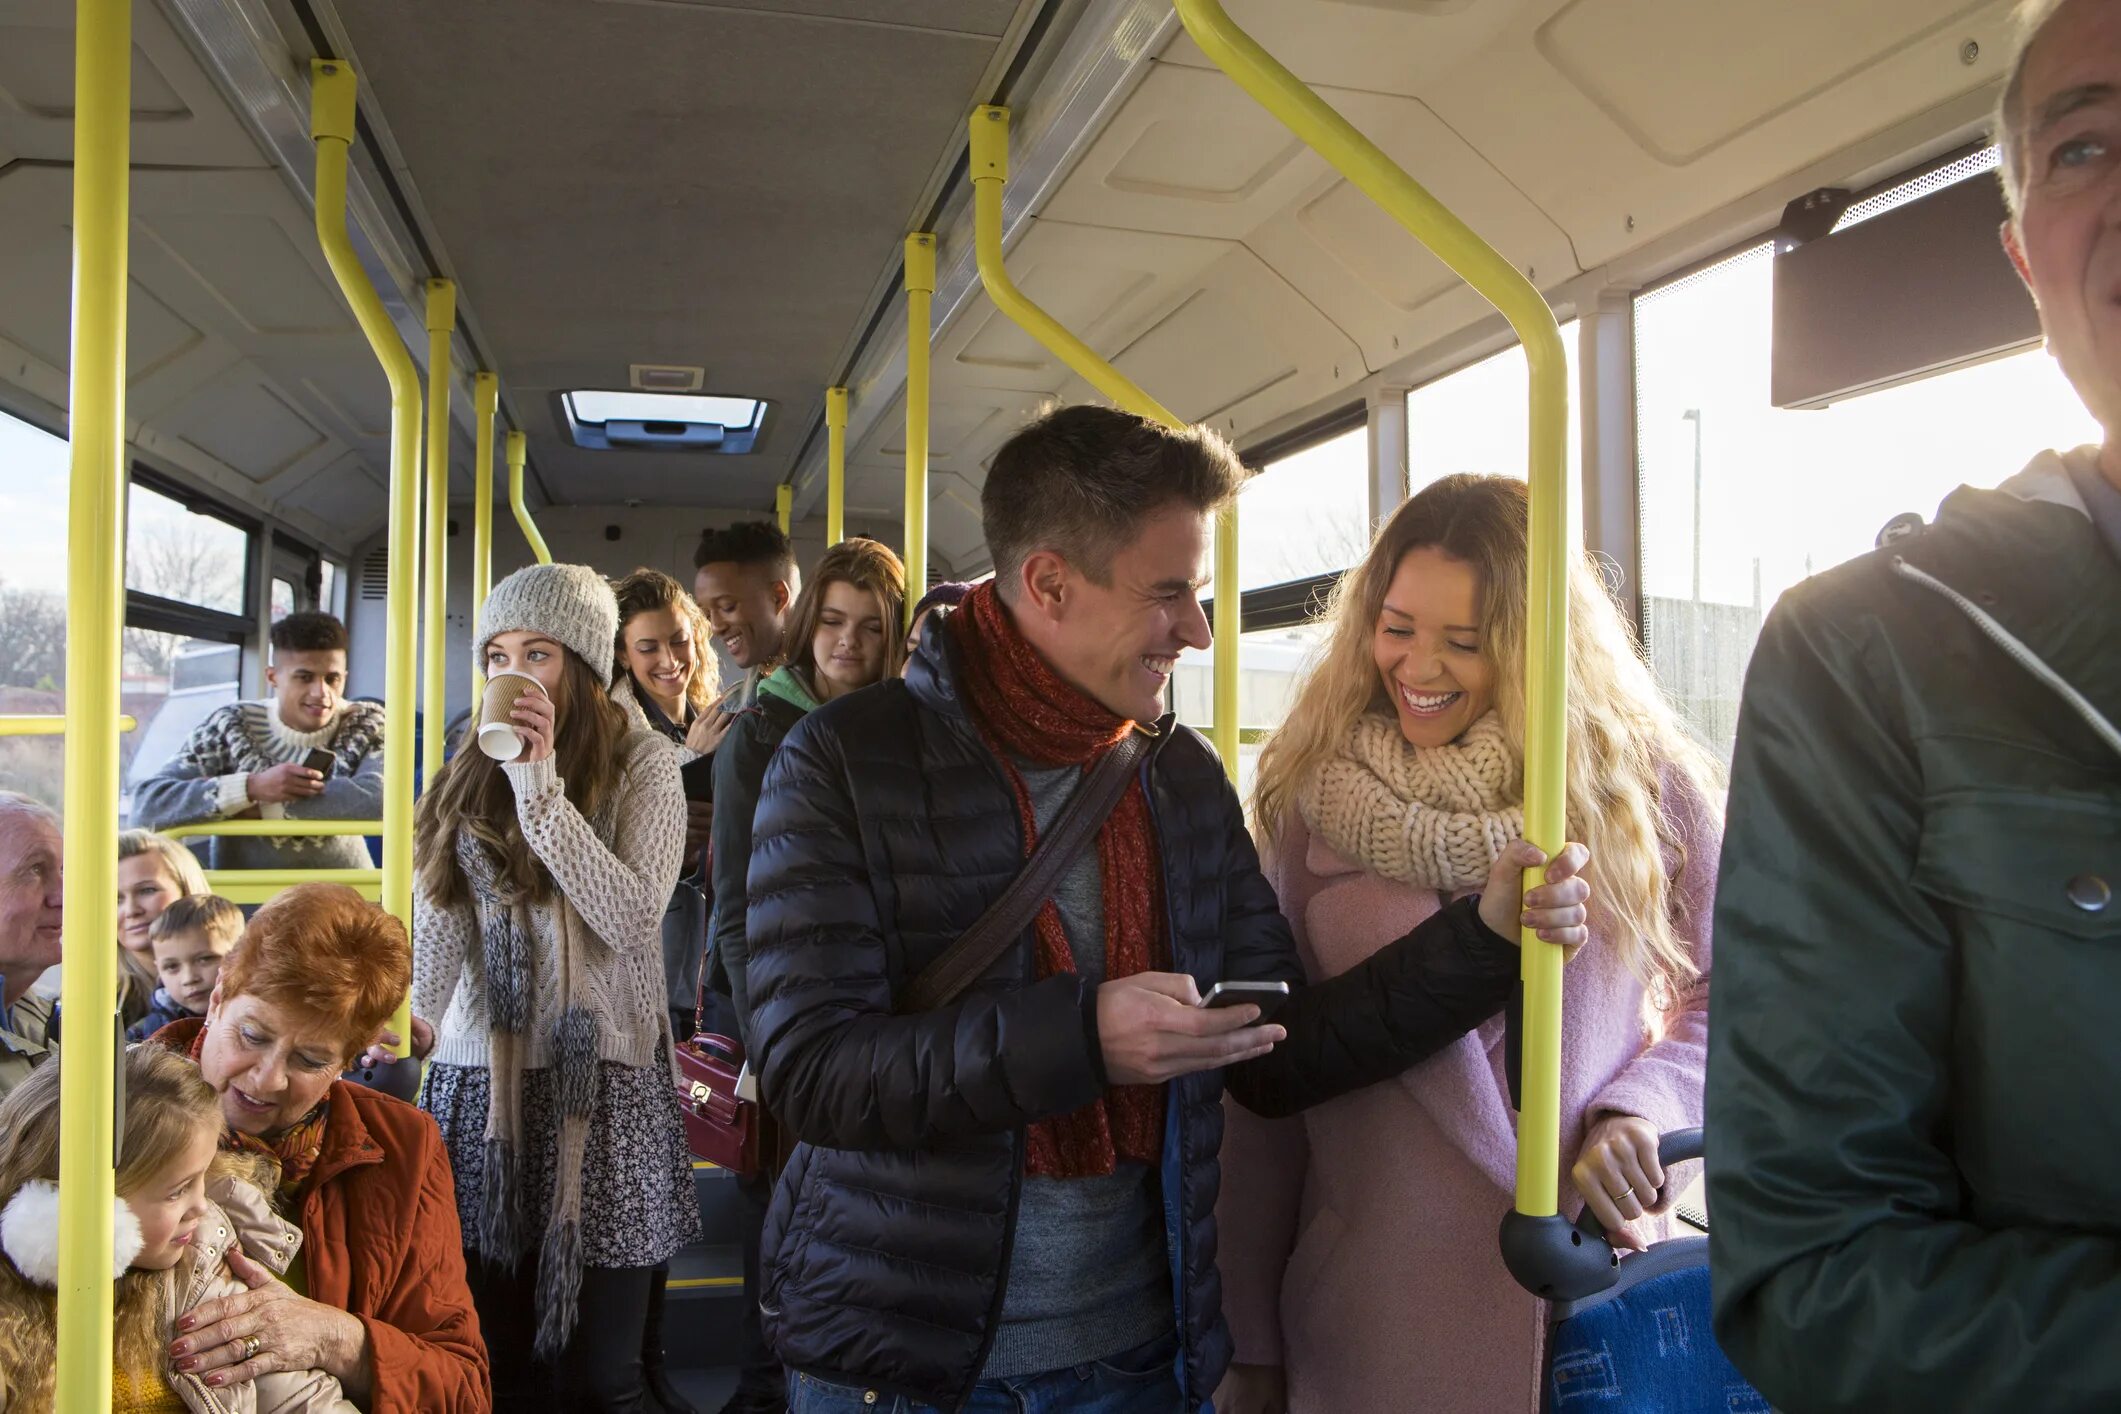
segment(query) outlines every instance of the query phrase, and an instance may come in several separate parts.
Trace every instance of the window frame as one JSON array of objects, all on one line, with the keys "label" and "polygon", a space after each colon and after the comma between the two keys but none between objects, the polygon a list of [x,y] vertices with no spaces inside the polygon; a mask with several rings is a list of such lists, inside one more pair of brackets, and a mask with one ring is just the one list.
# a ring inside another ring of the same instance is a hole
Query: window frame
[{"label": "window frame", "polygon": [[122,555],[127,567],[131,557],[130,490],[137,485],[180,505],[187,513],[220,521],[244,534],[245,548],[241,579],[241,601],[236,611],[220,611],[127,587],[123,626],[232,642],[247,647],[255,629],[258,566],[265,523],[133,460],[128,463],[128,513]]}]

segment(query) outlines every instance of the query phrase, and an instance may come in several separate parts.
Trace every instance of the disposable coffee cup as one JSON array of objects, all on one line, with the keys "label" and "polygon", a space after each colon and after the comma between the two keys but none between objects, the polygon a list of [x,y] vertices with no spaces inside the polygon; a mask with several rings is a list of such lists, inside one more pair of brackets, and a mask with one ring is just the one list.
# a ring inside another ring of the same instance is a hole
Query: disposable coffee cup
[{"label": "disposable coffee cup", "polygon": [[516,759],[524,751],[524,742],[511,717],[512,710],[518,699],[527,693],[545,694],[545,689],[535,678],[520,672],[505,670],[490,676],[482,698],[476,740],[479,749],[490,758],[504,762]]}]

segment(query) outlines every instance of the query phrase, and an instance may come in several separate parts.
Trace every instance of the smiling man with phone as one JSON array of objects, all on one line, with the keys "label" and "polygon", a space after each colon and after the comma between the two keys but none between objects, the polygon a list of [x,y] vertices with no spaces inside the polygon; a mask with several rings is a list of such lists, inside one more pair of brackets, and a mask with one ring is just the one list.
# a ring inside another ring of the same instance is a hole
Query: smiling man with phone
[{"label": "smiling man with phone", "polygon": [[[135,787],[133,823],[151,829],[235,818],[379,819],[382,801],[384,712],[380,704],[346,699],[347,633],[343,623],[329,614],[305,612],[282,617],[271,629],[272,662],[265,672],[270,695],[261,700],[233,703],[209,714],[170,763]],[[210,839],[206,862],[213,868],[367,868],[371,860],[360,836],[291,837],[219,837]]]},{"label": "smiling man with phone", "polygon": [[1582,940],[1582,849],[1570,847],[1522,907],[1519,871],[1541,859],[1527,844],[1506,851],[1484,895],[1455,904],[1343,976],[1310,986],[1222,765],[1204,739],[1166,714],[1163,693],[1182,651],[1210,646],[1202,604],[1213,518],[1245,475],[1229,445],[1208,428],[1175,431],[1105,407],[1072,407],[1042,417],[999,449],[982,492],[983,524],[997,573],[950,616],[930,619],[905,677],[819,707],[792,730],[769,767],[755,821],[747,919],[752,1039],[766,1106],[802,1140],[783,1175],[766,1225],[762,1313],[800,1414],[1007,1408],[1026,1414],[1163,1414],[1202,1408],[1231,1358],[1214,1257],[1223,1089],[1258,1111],[1283,1115],[1400,1073],[1502,1008],[1519,970],[1512,938],[1522,916],[1564,943]]}]

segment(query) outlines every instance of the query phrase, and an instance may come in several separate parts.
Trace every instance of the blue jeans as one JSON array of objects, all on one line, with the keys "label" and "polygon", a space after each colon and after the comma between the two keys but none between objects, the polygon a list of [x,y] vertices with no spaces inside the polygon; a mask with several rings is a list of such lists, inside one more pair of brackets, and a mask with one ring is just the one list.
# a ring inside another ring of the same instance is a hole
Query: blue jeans
[{"label": "blue jeans", "polygon": [[[1168,1335],[1109,1358],[1042,1373],[986,1380],[977,1384],[963,1414],[1179,1414],[1182,1408],[1175,1368],[1177,1349],[1175,1338]],[[793,1371],[789,1377],[789,1414],[942,1414],[935,1406],[915,1403],[906,1397],[826,1381]]]}]

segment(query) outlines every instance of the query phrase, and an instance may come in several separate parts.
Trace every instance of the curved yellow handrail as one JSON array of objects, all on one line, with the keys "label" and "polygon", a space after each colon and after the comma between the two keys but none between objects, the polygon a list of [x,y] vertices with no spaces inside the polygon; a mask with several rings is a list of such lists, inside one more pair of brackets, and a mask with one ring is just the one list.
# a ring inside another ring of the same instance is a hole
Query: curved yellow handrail
[{"label": "curved yellow handrail", "polygon": [[775,507],[776,521],[783,536],[790,534],[792,524],[793,486],[787,483],[781,483],[775,487]]},{"label": "curved yellow handrail", "polygon": [[[316,149],[316,231],[327,262],[387,378],[391,400],[391,444],[387,564],[386,737],[401,744],[413,738],[419,521],[421,398],[417,368],[359,260],[346,227],[348,164],[354,134],[358,84],[354,70],[342,60],[312,60],[312,134]],[[409,751],[389,751],[385,757],[382,904],[410,930],[412,921],[412,760]],[[400,1037],[409,1037],[408,1003],[400,1002],[392,1026]]]},{"label": "curved yellow handrail", "polygon": [[451,385],[451,340],[455,325],[455,286],[450,280],[432,279],[426,282],[425,326],[428,336],[425,473],[426,489],[422,640],[423,644],[421,774],[423,787],[432,785],[446,752],[446,649],[447,537]]},{"label": "curved yellow handrail", "polygon": [[164,828],[159,833],[172,838],[209,837],[270,837],[381,836],[385,834],[385,822],[372,820],[285,819],[232,819],[179,825]]},{"label": "curved yellow handrail", "polygon": [[[1219,0],[1176,0],[1177,13],[1196,45],[1258,102],[1386,211],[1506,317],[1525,349],[1530,372],[1530,576],[1528,610],[1525,806],[1527,837],[1550,853],[1561,848],[1565,835],[1567,581],[1571,550],[1566,466],[1567,372],[1557,323],[1547,303],[1528,279],[1230,20]],[[1524,1027],[1523,1107],[1520,1112],[1516,1210],[1533,1218],[1557,1211],[1562,954],[1527,931],[1523,936]]]},{"label": "curved yellow handrail", "polygon": [[[0,737],[53,736],[65,735],[67,731],[68,717],[63,714],[0,714]],[[136,718],[122,713],[117,719],[117,730],[121,733],[129,733],[137,729]]]},{"label": "curved yellow handrail", "polygon": [[[120,532],[124,516],[132,0],[76,0],[72,295],[67,672],[69,710],[83,723],[115,723],[119,715],[120,644],[123,603]],[[60,1078],[61,1104],[56,1383],[58,1408],[102,1414],[110,1408],[116,1057],[116,952],[106,945],[66,948],[61,993],[67,1019],[67,1061]],[[63,903],[72,939],[114,937],[119,779],[116,731],[107,729],[68,733],[64,751],[65,870]]]},{"label": "curved yellow handrail", "polygon": [[826,389],[826,424],[828,433],[827,546],[840,544],[845,538],[845,481],[846,433],[848,417],[848,391],[844,386]]},{"label": "curved yellow handrail", "polygon": [[[472,581],[472,622],[474,626],[491,586],[493,517],[493,463],[495,422],[498,406],[498,376],[491,371],[478,371],[474,378],[475,458],[474,479],[474,519]],[[473,668],[471,702],[477,704],[483,692],[484,677],[475,660]]]},{"label": "curved yellow handrail", "polygon": [[[1177,430],[1187,425],[1021,292],[1006,271],[1002,247],[1003,201],[1008,172],[1009,109],[985,104],[975,109],[970,122],[970,172],[974,188],[976,261],[984,289],[997,308],[1118,407]],[[1213,721],[1209,733],[1233,782],[1238,778],[1241,739],[1238,702],[1241,598],[1236,589],[1238,578],[1237,510],[1234,503],[1221,512],[1216,529],[1214,571],[1214,637],[1218,646],[1213,665]]]},{"label": "curved yellow handrail", "polygon": [[505,443],[509,474],[509,500],[516,521],[538,562],[542,564],[552,564],[552,557],[544,538],[533,520],[524,498],[524,476],[527,457],[527,437],[522,431],[510,431],[506,436]]},{"label": "curved yellow handrail", "polygon": [[906,236],[903,248],[903,285],[907,301],[907,352],[903,567],[908,581],[904,615],[910,628],[914,610],[927,588],[931,375],[932,304],[937,272],[937,239],[931,232],[916,232]]}]

